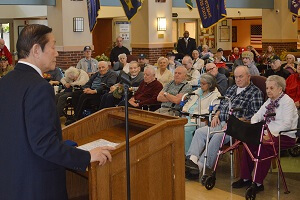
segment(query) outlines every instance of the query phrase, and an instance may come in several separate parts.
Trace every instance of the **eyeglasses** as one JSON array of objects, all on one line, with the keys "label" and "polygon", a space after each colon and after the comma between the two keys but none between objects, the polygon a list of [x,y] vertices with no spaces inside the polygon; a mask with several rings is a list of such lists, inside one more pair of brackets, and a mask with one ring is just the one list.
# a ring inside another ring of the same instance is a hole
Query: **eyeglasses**
[{"label": "eyeglasses", "polygon": [[214,69],[215,68],[217,67],[213,67],[209,69],[206,69],[206,72],[208,72]]},{"label": "eyeglasses", "polygon": [[200,86],[203,86],[208,84],[209,83],[200,82]]}]

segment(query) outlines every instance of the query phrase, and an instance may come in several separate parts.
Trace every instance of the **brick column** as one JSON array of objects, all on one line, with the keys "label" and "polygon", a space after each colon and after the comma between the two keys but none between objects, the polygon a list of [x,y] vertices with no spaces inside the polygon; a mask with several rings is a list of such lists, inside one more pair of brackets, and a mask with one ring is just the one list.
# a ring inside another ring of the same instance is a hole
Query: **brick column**
[{"label": "brick column", "polygon": [[58,51],[59,55],[57,58],[57,62],[56,65],[61,68],[65,70],[66,69],[73,65],[75,68],[80,59],[82,59],[84,56],[82,51]]},{"label": "brick column", "polygon": [[166,47],[162,48],[132,48],[132,55],[138,56],[139,54],[143,54],[142,53],[147,55],[147,59],[148,59],[150,64],[153,64],[157,62],[158,58],[162,56],[166,56],[167,52],[170,52],[174,49],[171,47]]},{"label": "brick column", "polygon": [[[297,48],[297,42],[262,42],[262,48],[263,50],[267,49],[268,46],[273,46],[277,55],[280,55],[283,50],[290,51],[293,49],[294,50],[298,49]],[[264,54],[264,51],[263,52]]]}]

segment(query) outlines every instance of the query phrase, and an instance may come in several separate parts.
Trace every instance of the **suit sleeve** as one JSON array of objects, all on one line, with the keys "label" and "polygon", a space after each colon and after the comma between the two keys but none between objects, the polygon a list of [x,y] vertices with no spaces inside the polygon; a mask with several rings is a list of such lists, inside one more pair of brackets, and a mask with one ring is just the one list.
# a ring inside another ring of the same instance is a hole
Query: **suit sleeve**
[{"label": "suit sleeve", "polygon": [[68,146],[63,144],[62,141],[61,129],[55,105],[53,88],[49,84],[45,82],[45,83],[35,85],[28,90],[24,102],[25,116],[25,120],[27,136],[30,146],[33,152],[38,156],[48,161],[64,167],[76,170],[84,171],[90,162],[90,153],[73,147]]}]

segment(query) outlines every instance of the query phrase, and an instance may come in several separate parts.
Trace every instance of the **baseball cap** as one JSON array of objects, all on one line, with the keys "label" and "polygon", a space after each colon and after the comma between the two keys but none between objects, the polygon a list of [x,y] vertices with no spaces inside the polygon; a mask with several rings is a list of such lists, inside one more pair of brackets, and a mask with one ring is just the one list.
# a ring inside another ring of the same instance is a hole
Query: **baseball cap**
[{"label": "baseball cap", "polygon": [[168,52],[166,55],[167,57],[171,56],[175,56],[176,55],[172,52]]},{"label": "baseball cap", "polygon": [[222,48],[218,48],[217,51],[218,52],[222,52],[224,50]]},{"label": "baseball cap", "polygon": [[90,46],[85,46],[83,51],[92,50]]},{"label": "baseball cap", "polygon": [[242,58],[252,58],[252,60],[254,56],[252,52],[248,51],[244,51],[243,53],[242,51]]},{"label": "baseball cap", "polygon": [[139,54],[138,58],[140,59],[144,59],[148,57],[147,56],[146,54]]},{"label": "baseball cap", "polygon": [[276,55],[275,55],[271,57],[269,61],[272,62],[277,61],[275,60],[280,60],[280,57]]}]

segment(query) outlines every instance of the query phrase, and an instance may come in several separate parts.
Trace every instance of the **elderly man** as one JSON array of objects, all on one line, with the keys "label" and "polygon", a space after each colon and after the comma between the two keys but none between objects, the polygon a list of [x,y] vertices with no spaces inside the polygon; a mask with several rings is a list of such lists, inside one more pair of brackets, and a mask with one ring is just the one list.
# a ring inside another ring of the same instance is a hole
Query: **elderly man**
[{"label": "elderly man", "polygon": [[[241,108],[244,110],[235,112],[234,111],[233,115],[241,120],[245,121],[250,120],[253,115],[257,112],[263,103],[263,96],[261,91],[254,85],[250,81],[251,76],[249,70],[246,66],[238,66],[234,72],[235,79],[237,84],[229,88],[226,92],[225,97],[230,98],[232,104],[232,108]],[[202,170],[204,166],[204,153],[203,151],[205,147],[208,128],[209,127],[205,126],[196,130],[195,134],[193,137],[191,145],[187,154],[188,158],[186,161],[186,172],[193,174],[199,174]],[[219,106],[211,122],[211,127],[210,131],[217,131],[223,129],[226,125],[226,120],[228,119],[229,111],[229,103],[226,99],[221,101]],[[219,148],[223,135],[223,133],[217,133],[213,134],[210,134],[209,137],[208,153],[206,166],[210,168],[214,166]],[[226,136],[225,143],[229,142],[229,136]]]},{"label": "elderly man", "polygon": [[217,66],[213,63],[210,63],[206,64],[206,71],[209,75],[210,74],[216,78],[217,83],[217,87],[219,91],[222,94],[220,95],[224,95],[228,87],[228,83],[227,78],[224,74],[219,73],[218,70]]},{"label": "elderly man", "polygon": [[92,50],[90,46],[85,46],[83,52],[84,50],[84,58],[81,59],[78,63],[76,67],[77,69],[81,69],[88,73],[89,77],[90,76],[97,72],[98,65],[98,61],[95,59],[91,57],[92,53]]},{"label": "elderly man", "polygon": [[119,61],[118,56],[123,53],[127,54],[125,55],[130,55],[130,53],[128,49],[124,46],[123,45],[123,38],[119,36],[119,37],[116,38],[116,46],[111,50],[110,57],[110,61],[112,65],[116,62],[118,62]]},{"label": "elderly man", "polygon": [[243,64],[248,67],[251,75],[257,75],[259,76],[260,74],[257,68],[253,59],[254,57],[253,53],[249,51],[244,51],[241,56],[242,58]]},{"label": "elderly man", "polygon": [[197,49],[196,44],[196,42],[194,38],[190,38],[189,36],[189,32],[187,31],[185,31],[183,35],[184,37],[178,40],[177,46],[177,50],[180,55],[181,53],[181,56],[183,56],[187,55],[192,56],[192,51],[196,49]]},{"label": "elderly man", "polygon": [[101,96],[107,92],[111,86],[115,84],[117,80],[117,76],[115,72],[109,70],[108,64],[104,61],[99,61],[98,66],[99,71],[95,73],[83,87],[84,89],[81,91],[77,91],[73,92],[72,97],[72,102],[75,109],[74,108],[75,115],[74,119],[71,119],[66,122],[66,126],[82,118],[82,113],[85,108],[88,104],[93,105],[99,106],[100,102]]},{"label": "elderly man", "polygon": [[[180,102],[183,95],[192,91],[191,85],[187,83],[186,79],[187,75],[187,70],[184,66],[180,66],[176,68],[174,76],[174,80],[165,85],[163,89],[160,92],[157,98],[158,102],[162,102],[161,108],[155,111],[157,112],[170,115],[174,115],[174,111],[171,109],[179,110],[180,106]],[[175,115],[179,115],[179,113],[175,111]]]},{"label": "elderly man", "polygon": [[4,56],[7,57],[9,65],[12,65],[12,56],[5,44],[5,42],[1,37],[0,39],[0,57]]},{"label": "elderly man", "polygon": [[187,82],[191,85],[197,85],[199,84],[200,76],[200,72],[196,69],[193,68],[193,62],[190,56],[185,56],[182,61],[182,65],[187,69]]},{"label": "elderly man", "polygon": [[283,66],[281,66],[281,62],[279,57],[276,55],[274,56],[270,59],[270,64],[271,68],[266,70],[265,74],[263,75],[266,77],[268,77],[272,75],[277,75],[283,77],[285,79],[289,78],[290,72],[283,68]]},{"label": "elderly man", "polygon": [[240,48],[236,47],[233,49],[233,53],[229,56],[229,61],[233,63],[236,62],[234,61],[240,58],[240,54],[239,49]]},{"label": "elderly man", "polygon": [[158,81],[156,80],[155,75],[155,68],[152,66],[147,66],[144,71],[144,79],[140,85],[138,89],[132,98],[130,98],[128,102],[131,107],[140,108],[144,105],[151,104],[158,104],[157,97],[159,93],[163,88],[162,84]]}]

